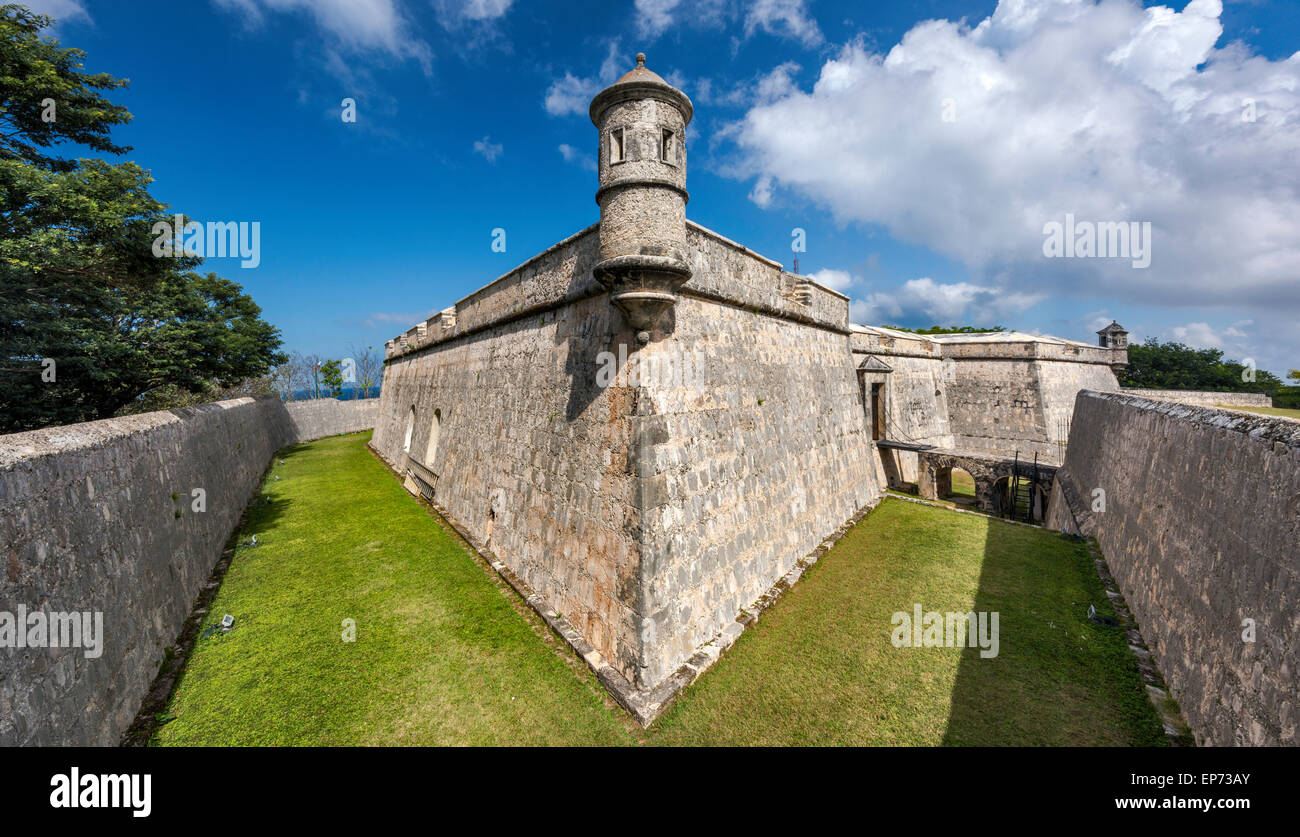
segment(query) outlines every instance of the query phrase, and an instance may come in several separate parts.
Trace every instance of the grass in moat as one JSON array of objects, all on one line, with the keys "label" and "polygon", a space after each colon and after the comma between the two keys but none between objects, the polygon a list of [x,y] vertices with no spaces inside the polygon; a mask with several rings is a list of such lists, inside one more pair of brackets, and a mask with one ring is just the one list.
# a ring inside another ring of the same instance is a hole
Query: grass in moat
[{"label": "grass in moat", "polygon": [[968,498],[972,500],[975,498],[975,485],[973,479],[969,473],[963,470],[955,468],[951,470],[951,496],[962,498]]},{"label": "grass in moat", "polygon": [[[512,745],[618,744],[636,741],[626,722],[611,708],[597,679],[563,652],[513,592],[505,592],[369,452],[369,433],[326,439],[280,452],[263,488],[272,502],[251,509],[239,543],[258,535],[258,546],[240,546],[205,620],[203,630],[229,612],[235,619],[233,631],[198,641],[167,711],[176,717],[161,728],[154,740],[165,745]],[[355,620],[355,642],[343,642],[345,619]]]},{"label": "grass in moat", "polygon": [[[281,452],[263,491],[271,501],[251,509],[239,543],[258,535],[259,546],[240,546],[203,626],[232,613],[236,628],[198,641],[154,742],[162,745],[580,744],[584,745],[947,744],[1161,744],[1165,741],[1121,631],[1086,620],[1088,603],[1108,616],[1110,607],[1084,545],[1049,532],[887,498],[836,545],[646,732],[636,730],[577,658],[505,584],[490,574],[365,448],[369,433],[318,441]],[[998,611],[999,656],[983,660],[977,648],[894,648],[891,615],[917,604],[929,611]],[[343,642],[344,619],[356,619],[356,642]]]},{"label": "grass in moat", "polygon": [[[660,720],[653,741],[661,744],[872,745],[1164,745],[1163,729],[1144,691],[1136,663],[1121,630],[1087,620],[1089,603],[1103,616],[1114,616],[1085,545],[1051,532],[887,497],[749,629],[715,667],[683,694]],[[999,655],[982,659],[977,648],[895,648],[890,639],[894,612],[911,612],[918,602],[925,611],[998,611]]]}]

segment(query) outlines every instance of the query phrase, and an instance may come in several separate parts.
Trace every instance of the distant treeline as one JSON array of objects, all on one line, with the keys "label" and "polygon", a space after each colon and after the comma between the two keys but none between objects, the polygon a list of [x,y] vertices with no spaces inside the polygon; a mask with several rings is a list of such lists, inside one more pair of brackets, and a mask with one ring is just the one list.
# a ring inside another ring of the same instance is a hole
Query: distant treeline
[{"label": "distant treeline", "polygon": [[1288,387],[1276,375],[1261,369],[1252,369],[1237,361],[1224,359],[1222,350],[1213,348],[1195,349],[1177,342],[1161,343],[1153,337],[1142,343],[1128,346],[1128,366],[1119,377],[1120,386],[1137,388],[1237,392],[1257,392],[1274,394],[1298,388]]},{"label": "distant treeline", "polygon": [[983,327],[963,326],[943,326],[935,325],[927,328],[917,329],[893,325],[888,325],[884,327],[894,330],[925,335],[994,333],[1008,331],[1004,326]]}]

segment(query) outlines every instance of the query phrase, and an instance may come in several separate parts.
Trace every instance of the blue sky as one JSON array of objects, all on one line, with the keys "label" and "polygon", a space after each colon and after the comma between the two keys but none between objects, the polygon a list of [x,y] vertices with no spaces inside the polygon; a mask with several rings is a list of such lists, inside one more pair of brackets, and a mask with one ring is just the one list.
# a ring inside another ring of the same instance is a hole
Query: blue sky
[{"label": "blue sky", "polygon": [[[57,37],[88,52],[87,67],[132,80],[117,97],[136,117],[114,135],[156,179],[153,195],[200,221],[260,221],[262,262],[253,270],[216,258],[206,266],[244,285],[283,333],[287,348],[342,357],[350,343],[381,343],[596,219],[594,133],[585,111],[590,97],[648,53],[648,65],[692,96],[688,217],[790,266],[793,228],[808,233],[799,268],[851,295],[855,322],[917,326],[944,323],[996,324],[1082,340],[1113,317],[1135,333],[1218,347],[1281,374],[1300,365],[1300,9],[1295,1],[1141,4],[1133,0],[924,1],[871,4],[825,0],[608,0],[596,3],[483,0],[39,0],[29,5],[58,17]],[[1151,267],[1135,270],[1128,259],[1045,259],[1043,225],[1069,213],[1081,220],[1151,222]],[[345,96],[357,101],[356,124],[339,118]],[[506,230],[506,253],[492,252],[492,229]]]}]

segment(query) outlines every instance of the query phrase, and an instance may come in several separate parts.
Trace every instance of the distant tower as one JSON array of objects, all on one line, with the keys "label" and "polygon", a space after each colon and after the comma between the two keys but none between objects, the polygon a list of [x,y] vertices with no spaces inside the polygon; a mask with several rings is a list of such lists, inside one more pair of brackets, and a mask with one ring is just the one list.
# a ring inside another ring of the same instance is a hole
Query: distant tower
[{"label": "distant tower", "polygon": [[645,54],[638,54],[636,67],[592,99],[589,116],[599,132],[598,189],[595,197],[601,209],[599,262],[593,270],[597,279],[610,289],[612,302],[625,313],[628,324],[639,331],[638,338],[644,343],[655,329],[664,325],[664,316],[676,302],[678,290],[691,276],[686,239],[685,206],[687,202],[685,130],[694,112],[688,96],[645,67]]},{"label": "distant tower", "polygon": [[1099,346],[1112,349],[1126,349],[1128,345],[1128,332],[1121,326],[1117,322],[1113,320],[1111,324],[1096,333],[1099,335]]},{"label": "distant tower", "polygon": [[1111,324],[1097,332],[1099,339],[1099,346],[1112,350],[1110,367],[1117,377],[1122,375],[1127,367],[1128,361],[1127,349],[1128,345],[1128,332],[1113,319]]}]

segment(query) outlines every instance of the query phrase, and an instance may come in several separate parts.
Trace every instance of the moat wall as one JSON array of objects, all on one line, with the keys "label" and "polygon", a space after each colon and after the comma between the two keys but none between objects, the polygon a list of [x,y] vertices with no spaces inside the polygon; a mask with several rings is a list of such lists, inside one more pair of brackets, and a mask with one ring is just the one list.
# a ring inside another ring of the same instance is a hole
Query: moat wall
[{"label": "moat wall", "polygon": [[[1095,537],[1199,743],[1217,745],[1297,745],[1297,669],[1300,664],[1300,548],[1300,422],[1144,399],[1116,393],[1082,392],[1077,399],[1065,466],[1058,474],[1047,518],[1050,527]],[[1254,620],[1254,642],[1243,640],[1246,619]],[[1105,491],[1104,511],[1099,510],[1097,488]]]},{"label": "moat wall", "polygon": [[1262,393],[1227,392],[1122,388],[1124,394],[1157,400],[1168,401],[1190,405],[1212,407],[1219,405],[1233,407],[1272,407],[1272,397]]},{"label": "moat wall", "polygon": [[[130,724],[161,663],[164,649],[173,642],[274,452],[290,443],[367,428],[377,411],[378,400],[339,402],[329,399],[285,405],[276,400],[243,398],[206,405],[0,436],[0,543],[5,570],[0,579],[0,612],[102,612],[102,655],[89,659],[82,648],[0,648],[0,745],[114,745]],[[195,511],[193,490],[203,489],[204,511]]]}]

